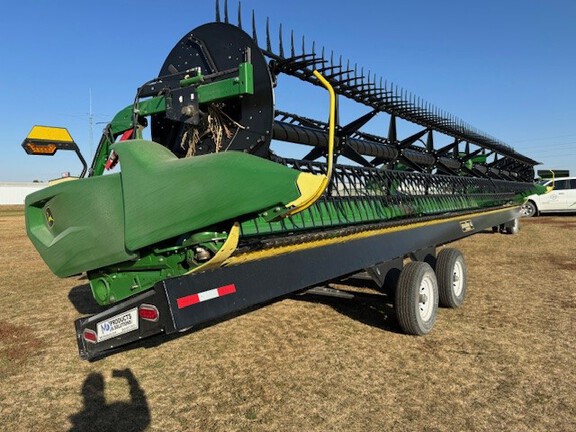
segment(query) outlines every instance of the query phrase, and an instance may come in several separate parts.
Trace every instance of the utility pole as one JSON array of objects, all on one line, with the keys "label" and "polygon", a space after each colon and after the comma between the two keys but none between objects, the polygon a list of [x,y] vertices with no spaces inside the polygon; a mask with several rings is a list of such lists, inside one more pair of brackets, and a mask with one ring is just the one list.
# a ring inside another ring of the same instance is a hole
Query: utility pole
[{"label": "utility pole", "polygon": [[89,88],[89,111],[88,115],[89,127],[89,159],[91,160],[93,156],[93,128],[94,124],[93,122],[92,101],[92,95],[91,88]]}]

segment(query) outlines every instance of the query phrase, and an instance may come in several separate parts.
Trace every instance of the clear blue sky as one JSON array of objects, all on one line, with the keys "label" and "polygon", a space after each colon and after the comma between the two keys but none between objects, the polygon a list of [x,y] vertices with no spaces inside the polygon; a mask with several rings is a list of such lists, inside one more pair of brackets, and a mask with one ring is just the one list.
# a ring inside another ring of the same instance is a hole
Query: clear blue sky
[{"label": "clear blue sky", "polygon": [[[294,29],[297,40],[302,35],[371,70],[512,146],[518,151],[544,163],[539,168],[568,169],[576,175],[576,2],[572,0],[485,0],[476,2],[457,0],[424,0],[339,2],[324,0],[265,1],[247,0],[242,3],[244,25],[250,24],[250,11],[255,8],[261,29],[268,15],[275,33],[277,24],[282,22],[285,30]],[[19,145],[34,124],[67,127],[87,157],[93,151],[105,122],[132,101],[137,87],[157,74],[166,56],[179,39],[190,30],[214,19],[214,1],[208,1],[42,1],[6,2],[0,16],[0,86],[2,95],[0,107],[0,181],[18,181],[45,180],[57,177],[64,171],[79,172],[81,166],[72,155],[60,151],[54,158],[26,156]],[[280,83],[276,99],[278,108],[320,118],[326,114],[325,94],[311,91],[304,105],[298,92],[308,85],[286,81]],[[93,94],[94,146],[89,148],[89,88]],[[369,130],[386,135],[386,123],[374,121]],[[345,112],[343,103],[343,122],[364,111],[356,107]],[[237,2],[230,1],[231,14],[235,19]]]}]

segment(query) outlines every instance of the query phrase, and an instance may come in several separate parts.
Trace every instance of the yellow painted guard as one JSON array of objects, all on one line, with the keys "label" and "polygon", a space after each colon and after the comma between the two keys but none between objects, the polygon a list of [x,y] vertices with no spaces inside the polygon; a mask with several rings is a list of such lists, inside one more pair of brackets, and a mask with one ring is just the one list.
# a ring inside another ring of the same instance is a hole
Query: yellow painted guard
[{"label": "yellow painted guard", "polygon": [[220,267],[224,261],[228,259],[236,249],[239,241],[240,233],[240,224],[236,221],[232,227],[224,244],[209,261],[197,267],[186,273],[187,274],[198,273],[198,272]]},{"label": "yellow painted guard", "polygon": [[291,216],[308,208],[316,202],[321,197],[328,185],[332,174],[334,153],[335,129],[335,114],[336,98],[334,90],[331,85],[318,71],[314,70],[313,73],[316,77],[327,89],[330,95],[329,124],[328,152],[327,161],[327,175],[315,175],[308,173],[303,173],[298,177],[297,182],[301,196],[287,205],[287,207],[292,207],[283,217]]}]

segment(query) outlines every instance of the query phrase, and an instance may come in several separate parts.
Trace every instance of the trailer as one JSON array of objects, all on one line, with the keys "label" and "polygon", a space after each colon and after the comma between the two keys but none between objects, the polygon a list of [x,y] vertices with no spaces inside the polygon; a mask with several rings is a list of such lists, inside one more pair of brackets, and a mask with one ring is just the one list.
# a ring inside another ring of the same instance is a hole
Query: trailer
[{"label": "trailer", "polygon": [[507,233],[514,233],[519,215],[519,207],[513,207],[484,212],[464,213],[443,218],[407,221],[403,224],[387,224],[368,230],[335,233],[310,241],[279,245],[268,249],[239,254],[222,267],[197,274],[167,279],[158,283],[151,289],[117,304],[104,312],[77,320],[75,324],[80,358],[92,360],[124,346],[157,334],[169,335],[234,315],[244,310],[302,291],[325,295],[335,295],[334,290],[309,288],[328,282],[343,279],[361,271],[367,272],[383,294],[380,301],[385,302],[393,298],[397,319],[401,329],[407,334],[422,335],[430,332],[436,320],[439,305],[454,308],[461,306],[465,297],[467,268],[462,254],[455,248],[442,248],[437,255],[437,247],[483,230],[498,227]]},{"label": "trailer", "polygon": [[[196,28],[182,38],[171,51],[157,76],[139,87],[134,102],[119,112],[105,129],[89,169],[66,129],[35,126],[22,144],[27,153],[50,155],[59,150],[76,150],[85,166],[79,178],[59,182],[26,198],[26,223],[28,236],[50,269],[61,278],[86,273],[95,300],[108,308],[102,313],[78,319],[75,324],[80,357],[91,361],[154,335],[181,332],[299,292],[339,294],[320,286],[363,272],[374,281],[383,298],[393,300],[399,325],[406,334],[425,335],[433,329],[439,305],[452,308],[461,306],[467,292],[465,259],[459,251],[443,245],[487,229],[515,234],[525,196],[544,191],[533,183],[535,161],[460,120],[340,58],[302,42],[298,49],[292,35],[286,48],[280,28],[278,49],[272,48],[268,21],[264,46],[260,46],[253,13],[251,35],[242,30],[240,9],[238,23],[231,24],[226,3],[223,18],[216,2],[216,21]],[[282,74],[325,89],[329,97],[328,121],[322,121],[277,109],[274,92]],[[338,100],[345,97],[368,109],[366,113],[344,123]],[[289,158],[271,149],[272,139],[288,147],[295,144],[311,147],[302,159]],[[376,116],[388,116],[388,134],[379,136],[361,129]],[[396,122],[406,121],[420,128],[415,134],[400,139]],[[143,139],[143,130],[150,124],[151,140]],[[122,171],[102,175],[118,164]]]}]

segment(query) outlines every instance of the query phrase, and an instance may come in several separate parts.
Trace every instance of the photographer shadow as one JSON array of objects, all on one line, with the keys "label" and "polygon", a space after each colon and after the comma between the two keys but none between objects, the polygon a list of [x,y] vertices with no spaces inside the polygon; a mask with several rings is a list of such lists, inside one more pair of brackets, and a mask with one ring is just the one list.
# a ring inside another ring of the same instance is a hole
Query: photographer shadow
[{"label": "photographer shadow", "polygon": [[149,426],[151,418],[146,396],[130,369],[114,370],[112,374],[113,378],[125,378],[129,386],[130,396],[130,401],[106,403],[104,376],[100,373],[90,373],[83,383],[82,394],[84,401],[84,409],[69,417],[72,425],[68,432],[97,431],[108,431],[139,432],[143,431]]}]

